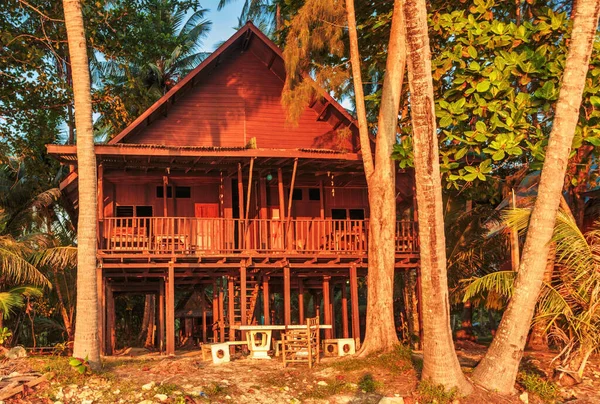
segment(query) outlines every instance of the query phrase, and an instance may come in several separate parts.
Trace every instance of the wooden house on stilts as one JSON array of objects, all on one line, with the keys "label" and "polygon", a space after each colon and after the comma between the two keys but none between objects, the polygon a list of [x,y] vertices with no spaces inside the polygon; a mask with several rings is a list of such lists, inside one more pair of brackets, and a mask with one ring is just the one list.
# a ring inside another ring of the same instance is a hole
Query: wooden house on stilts
[{"label": "wooden house on stilts", "polygon": [[[239,340],[231,324],[304,323],[306,316],[320,310],[321,322],[334,325],[324,336],[361,338],[358,283],[367,274],[369,204],[357,133],[352,116],[324,91],[307,106],[296,125],[288,123],[281,101],[285,72],[281,50],[249,22],[116,137],[95,147],[98,167],[98,284],[103,354],[112,354],[115,348],[115,294],[129,293],[157,295],[157,332],[160,348],[173,355],[176,347],[176,297],[199,293],[200,314],[194,305],[192,320],[179,321],[180,328],[192,325],[202,340]],[[410,215],[397,221],[396,264],[398,270],[418,267],[418,243],[415,223]],[[75,145],[48,145],[49,154],[75,168],[60,186],[77,209],[77,162]],[[413,206],[413,175],[399,171],[397,176],[398,204]]]}]

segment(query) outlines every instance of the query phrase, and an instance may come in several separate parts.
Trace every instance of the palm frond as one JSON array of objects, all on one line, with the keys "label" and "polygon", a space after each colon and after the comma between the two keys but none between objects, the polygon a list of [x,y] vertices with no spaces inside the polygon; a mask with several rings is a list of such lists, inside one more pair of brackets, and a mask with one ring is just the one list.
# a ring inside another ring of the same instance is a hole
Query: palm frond
[{"label": "palm frond", "polygon": [[498,271],[479,277],[474,277],[461,281],[465,284],[463,302],[469,301],[469,300],[479,296],[483,293],[488,292],[493,292],[503,297],[508,298],[512,297],[514,281],[516,277],[516,272],[512,271]]},{"label": "palm frond", "polygon": [[58,246],[60,247],[49,248],[34,255],[33,262],[37,267],[50,267],[56,269],[73,268],[77,266],[77,248],[73,246]]},{"label": "palm frond", "polygon": [[51,288],[49,280],[33,265],[22,255],[15,248],[14,240],[8,237],[4,236],[0,238],[0,272],[7,282],[18,284],[30,283]]},{"label": "palm frond", "polygon": [[4,318],[10,318],[10,315],[17,309],[23,307],[24,303],[22,295],[17,293],[13,293],[9,291],[5,292],[0,292],[0,312]]}]

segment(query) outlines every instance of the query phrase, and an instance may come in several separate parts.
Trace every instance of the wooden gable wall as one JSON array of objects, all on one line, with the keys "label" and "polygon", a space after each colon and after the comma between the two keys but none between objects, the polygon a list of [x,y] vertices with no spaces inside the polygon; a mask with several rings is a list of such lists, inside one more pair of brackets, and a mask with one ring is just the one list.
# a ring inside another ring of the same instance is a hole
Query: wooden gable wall
[{"label": "wooden gable wall", "polygon": [[139,132],[122,141],[128,143],[192,146],[242,147],[255,137],[258,148],[315,148],[352,151],[356,149],[356,139],[352,136],[343,136],[343,132],[334,129],[338,120],[329,113],[321,115],[318,109],[323,107],[320,102],[305,110],[296,126],[288,122],[281,101],[283,66],[281,61],[274,66],[265,53],[265,43],[254,37],[245,52],[239,47],[223,55],[218,65],[210,72],[200,72],[197,83],[170,107],[167,115],[161,117]]}]

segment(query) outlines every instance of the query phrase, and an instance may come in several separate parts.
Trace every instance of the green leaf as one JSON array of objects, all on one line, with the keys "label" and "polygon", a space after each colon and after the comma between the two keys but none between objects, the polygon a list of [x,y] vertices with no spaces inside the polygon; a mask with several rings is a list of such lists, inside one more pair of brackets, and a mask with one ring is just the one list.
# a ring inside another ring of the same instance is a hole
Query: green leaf
[{"label": "green leaf", "polygon": [[460,149],[455,153],[455,159],[460,160],[458,159],[462,159],[466,154],[468,150],[469,149],[465,147]]},{"label": "green leaf", "polygon": [[476,124],[476,129],[480,132],[486,132],[487,130],[487,128],[484,122],[482,121],[478,121]]},{"label": "green leaf", "polygon": [[467,50],[470,57],[474,59],[477,58],[477,52],[475,48],[471,45],[472,46],[469,46]]},{"label": "green leaf", "polygon": [[498,150],[492,155],[492,159],[495,161],[498,161],[503,159],[505,155],[505,152],[502,150]]},{"label": "green leaf", "polygon": [[477,92],[485,92],[489,90],[490,86],[490,82],[489,80],[485,80],[480,82],[479,82],[476,87]]},{"label": "green leaf", "polygon": [[464,179],[465,181],[470,182],[474,181],[478,176],[478,174],[476,173],[470,173],[466,175],[465,174]]}]

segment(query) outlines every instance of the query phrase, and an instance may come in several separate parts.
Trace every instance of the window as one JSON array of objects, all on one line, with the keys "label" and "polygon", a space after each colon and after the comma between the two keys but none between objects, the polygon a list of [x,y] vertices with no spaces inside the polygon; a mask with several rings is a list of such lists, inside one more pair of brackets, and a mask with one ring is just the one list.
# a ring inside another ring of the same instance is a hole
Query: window
[{"label": "window", "polygon": [[[175,189],[175,197],[182,199],[187,199],[191,198],[191,187],[177,186]],[[164,196],[163,186],[156,186],[156,198],[163,198]],[[167,186],[167,198],[173,198],[173,186]]]},{"label": "window", "polygon": [[151,206],[136,206],[135,209],[135,213],[136,217],[152,217],[153,215],[153,207]]},{"label": "window", "polygon": [[191,198],[191,188],[189,187],[183,187],[177,186],[175,189],[175,197],[178,198]]},{"label": "window", "polygon": [[364,209],[349,209],[349,216],[351,220],[364,220],[365,218],[365,216]]},{"label": "window", "polygon": [[[158,198],[162,198],[164,197],[164,193],[163,186],[157,186],[156,189],[156,197]],[[172,198],[172,188],[171,186],[167,186],[166,188],[167,192],[167,198]]]},{"label": "window", "polygon": [[320,188],[309,188],[308,191],[309,196],[309,200],[314,201],[319,201],[321,198]]},{"label": "window", "polygon": [[302,189],[294,189],[293,191],[292,200],[302,200],[303,198],[303,194]]},{"label": "window", "polygon": [[116,209],[116,217],[133,217],[134,215],[134,207],[132,206],[125,206],[121,205],[123,206],[117,206]]},{"label": "window", "polygon": [[347,213],[346,209],[332,209],[331,213],[332,217],[332,219],[337,220],[343,220],[347,218]]}]

